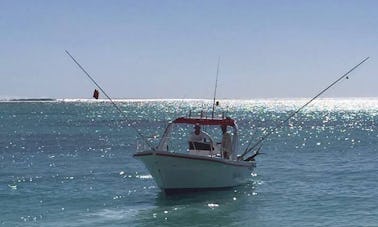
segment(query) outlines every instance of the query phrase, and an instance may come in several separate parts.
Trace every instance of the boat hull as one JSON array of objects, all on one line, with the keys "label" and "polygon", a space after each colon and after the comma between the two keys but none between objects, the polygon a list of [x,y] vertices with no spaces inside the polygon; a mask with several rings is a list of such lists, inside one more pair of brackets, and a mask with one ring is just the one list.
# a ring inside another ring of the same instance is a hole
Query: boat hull
[{"label": "boat hull", "polygon": [[143,162],[160,188],[166,191],[179,190],[202,189],[207,189],[233,187],[247,182],[250,180],[252,171],[255,166],[254,162],[227,160],[215,157],[202,156],[190,154],[174,153],[163,151],[145,151],[134,154],[134,156]]}]

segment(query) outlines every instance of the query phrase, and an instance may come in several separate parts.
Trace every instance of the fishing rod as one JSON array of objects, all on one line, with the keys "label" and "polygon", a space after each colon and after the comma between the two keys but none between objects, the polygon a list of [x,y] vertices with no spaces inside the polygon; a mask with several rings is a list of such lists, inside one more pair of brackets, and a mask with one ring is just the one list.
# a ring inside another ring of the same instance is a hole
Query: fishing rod
[{"label": "fishing rod", "polygon": [[[348,75],[362,64],[370,58],[366,56],[366,58],[352,68],[327,87],[320,92],[297,110],[291,114],[283,121],[278,124],[272,129],[271,128],[270,132],[263,136],[251,147],[248,146],[245,150],[241,156],[239,156],[239,159],[242,159],[246,154],[250,152],[258,146],[267,138],[271,135],[279,128],[284,124],[289,121],[289,120],[303,109],[320,96],[344,78],[349,79]],[[259,152],[257,150],[256,154]],[[261,146],[260,148],[258,150],[260,150]]]},{"label": "fishing rod", "polygon": [[214,114],[216,102],[216,93],[217,89],[218,77],[219,73],[220,61],[220,57],[218,57],[218,61],[217,68],[216,77],[215,86],[213,99],[212,114],[212,119],[214,118]]},{"label": "fishing rod", "polygon": [[[66,49],[65,51],[66,53],[76,64],[85,74],[101,91],[109,100],[118,112],[121,113],[121,114],[126,121],[130,122],[127,116],[126,115],[112,99],[105,91],[90,75],[81,65]],[[129,127],[133,128],[139,137],[153,150],[155,150],[155,149],[148,141],[137,129],[133,124],[128,124]]]}]

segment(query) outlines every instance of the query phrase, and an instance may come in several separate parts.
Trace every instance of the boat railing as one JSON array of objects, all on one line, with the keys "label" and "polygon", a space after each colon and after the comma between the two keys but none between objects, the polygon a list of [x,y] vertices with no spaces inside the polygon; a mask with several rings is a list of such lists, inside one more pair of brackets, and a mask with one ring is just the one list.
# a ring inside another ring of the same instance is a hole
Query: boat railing
[{"label": "boat railing", "polygon": [[220,114],[214,115],[213,116],[211,112],[209,113],[205,111],[201,110],[202,111],[194,111],[190,110],[187,116],[189,118],[196,118],[207,119],[216,118],[221,119],[225,119],[225,113],[223,112]]}]

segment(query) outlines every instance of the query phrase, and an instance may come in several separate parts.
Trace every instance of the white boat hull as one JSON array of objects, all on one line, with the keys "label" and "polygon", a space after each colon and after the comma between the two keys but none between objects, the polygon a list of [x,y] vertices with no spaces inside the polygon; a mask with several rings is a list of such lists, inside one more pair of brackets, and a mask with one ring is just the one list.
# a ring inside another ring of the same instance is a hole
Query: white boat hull
[{"label": "white boat hull", "polygon": [[160,188],[164,190],[197,189],[223,188],[228,187],[232,187],[246,183],[250,180],[252,171],[255,166],[255,162],[251,162],[230,160],[226,160],[221,158],[195,155],[191,154],[175,153],[164,151],[145,151],[134,154],[134,156],[143,162]]}]

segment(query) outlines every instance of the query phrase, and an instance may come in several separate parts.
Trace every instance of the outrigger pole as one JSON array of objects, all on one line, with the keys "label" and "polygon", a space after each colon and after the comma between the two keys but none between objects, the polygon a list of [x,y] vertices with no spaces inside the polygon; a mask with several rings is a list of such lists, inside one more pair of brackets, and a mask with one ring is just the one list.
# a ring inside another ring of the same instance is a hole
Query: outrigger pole
[{"label": "outrigger pole", "polygon": [[[86,75],[101,91],[109,100],[118,112],[121,113],[121,114],[126,121],[130,122],[127,116],[126,115],[112,99],[105,91],[90,75],[78,62],[66,49],[65,51],[66,53]],[[155,150],[155,149],[148,141],[137,129],[132,123],[129,123],[128,126],[134,129],[138,136],[153,150]]]},{"label": "outrigger pole", "polygon": [[260,146],[255,154],[245,160],[250,160],[252,156],[255,157],[260,149],[262,145],[262,142],[271,135],[279,128],[284,124],[289,121],[289,120],[303,109],[320,96],[325,92],[336,84],[344,78],[349,79],[347,76],[349,74],[362,64],[370,58],[368,57],[367,57],[358,64],[352,68],[331,84],[320,92],[310,100],[297,110],[291,114],[283,121],[278,124],[272,129],[271,128],[270,132],[260,138],[254,145],[250,147],[248,146],[245,150],[241,156],[239,156],[239,159],[243,159],[243,158],[246,154],[250,152],[260,145]]}]

